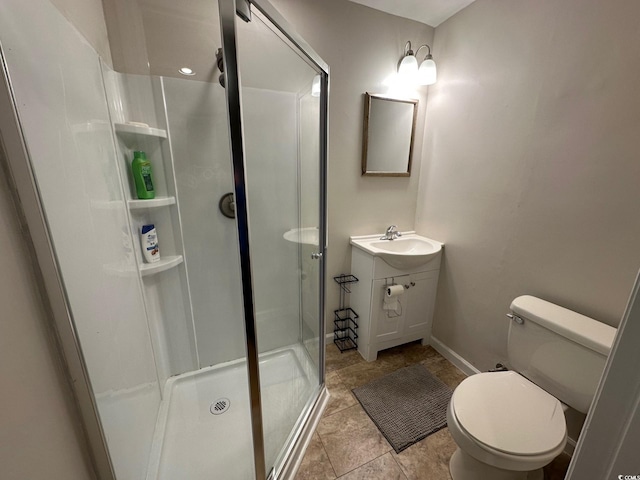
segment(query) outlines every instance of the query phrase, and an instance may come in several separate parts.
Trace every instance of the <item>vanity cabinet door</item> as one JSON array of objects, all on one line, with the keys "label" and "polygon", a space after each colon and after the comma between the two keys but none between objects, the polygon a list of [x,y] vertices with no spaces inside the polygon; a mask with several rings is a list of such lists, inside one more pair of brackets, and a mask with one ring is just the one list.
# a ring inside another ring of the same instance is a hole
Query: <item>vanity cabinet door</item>
[{"label": "vanity cabinet door", "polygon": [[439,271],[437,270],[410,275],[408,284],[410,285],[405,294],[407,306],[404,324],[403,336],[413,335],[423,333],[430,336]]},{"label": "vanity cabinet door", "polygon": [[[386,287],[389,282],[383,279],[373,281],[372,312],[372,325],[373,327],[371,344],[376,344],[400,338],[404,335],[405,321],[408,299],[406,293],[398,297],[399,307],[397,311],[383,309]],[[409,275],[395,277],[396,284],[403,284],[409,281]]]}]

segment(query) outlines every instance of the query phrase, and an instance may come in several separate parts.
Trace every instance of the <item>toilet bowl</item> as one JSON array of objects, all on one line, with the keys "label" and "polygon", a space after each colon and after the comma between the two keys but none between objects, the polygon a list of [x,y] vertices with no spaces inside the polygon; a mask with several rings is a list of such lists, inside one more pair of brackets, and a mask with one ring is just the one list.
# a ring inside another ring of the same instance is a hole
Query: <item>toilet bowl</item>
[{"label": "toilet bowl", "polygon": [[562,452],[568,439],[564,411],[568,406],[586,414],[592,401],[617,329],[574,312],[532,296],[521,296],[512,301],[507,345],[508,359],[512,371],[483,373],[467,377],[454,391],[447,410],[448,428],[458,447],[449,463],[452,480],[543,480],[542,468]]},{"label": "toilet bowl", "polygon": [[542,468],[563,451],[567,437],[563,406],[558,400],[515,372],[495,372],[478,374],[465,379],[455,391],[448,408],[447,415],[449,431],[459,448],[452,458],[450,468],[453,480],[542,480]]}]

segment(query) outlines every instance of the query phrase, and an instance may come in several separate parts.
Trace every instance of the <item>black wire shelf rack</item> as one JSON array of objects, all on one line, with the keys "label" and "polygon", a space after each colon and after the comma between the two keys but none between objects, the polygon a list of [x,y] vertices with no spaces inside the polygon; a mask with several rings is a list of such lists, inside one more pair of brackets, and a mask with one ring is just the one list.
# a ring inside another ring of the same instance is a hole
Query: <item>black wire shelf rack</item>
[{"label": "black wire shelf rack", "polygon": [[346,306],[347,300],[347,296],[351,291],[351,286],[359,281],[358,278],[350,274],[342,274],[333,278],[335,282],[339,284],[340,294],[339,308],[334,311],[334,343],[341,352],[349,350],[357,349],[357,342],[358,336],[357,332],[358,326],[357,320],[360,316],[351,308]]}]

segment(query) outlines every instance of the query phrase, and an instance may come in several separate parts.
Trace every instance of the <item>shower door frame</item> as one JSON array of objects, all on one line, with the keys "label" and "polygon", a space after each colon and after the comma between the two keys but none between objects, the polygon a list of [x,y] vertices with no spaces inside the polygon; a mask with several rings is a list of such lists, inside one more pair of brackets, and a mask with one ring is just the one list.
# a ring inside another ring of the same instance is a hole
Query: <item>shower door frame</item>
[{"label": "shower door frame", "polygon": [[[295,456],[294,445],[304,435],[309,436],[309,425],[318,421],[317,415],[311,419],[326,402],[324,361],[325,357],[325,325],[324,318],[327,236],[327,194],[328,110],[329,68],[321,58],[267,0],[219,0],[219,6],[223,59],[225,67],[225,94],[227,101],[229,128],[240,257],[248,372],[255,475],[258,480],[276,478],[283,472],[285,476],[291,471],[291,456]],[[237,1],[254,6],[319,70],[321,90],[320,94],[319,189],[320,193],[318,258],[319,264],[319,387],[315,397],[306,408],[298,422],[298,429],[289,445],[284,460],[288,465],[281,465],[278,472],[268,471],[265,461],[258,346],[250,252],[250,235],[245,168],[244,132],[242,114],[240,75],[237,58],[237,36],[236,23]]]}]

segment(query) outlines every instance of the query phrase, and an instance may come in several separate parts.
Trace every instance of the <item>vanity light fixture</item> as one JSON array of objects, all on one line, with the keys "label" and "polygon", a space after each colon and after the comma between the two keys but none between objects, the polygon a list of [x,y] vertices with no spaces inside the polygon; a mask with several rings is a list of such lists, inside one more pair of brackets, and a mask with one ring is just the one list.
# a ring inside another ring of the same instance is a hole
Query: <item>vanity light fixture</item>
[{"label": "vanity light fixture", "polygon": [[411,48],[411,42],[407,41],[405,45],[403,57],[400,62],[398,68],[398,73],[401,80],[409,82],[415,82],[417,78],[418,68],[418,63],[413,51]]},{"label": "vanity light fixture", "polygon": [[195,75],[195,71],[188,67],[182,67],[177,71],[183,75],[187,76],[191,76]]},{"label": "vanity light fixture", "polygon": [[[415,55],[411,47],[411,43],[409,40],[405,46],[404,53],[398,67],[398,76],[404,81],[421,85],[431,85],[435,83],[437,76],[436,65],[433,59],[430,46],[426,44],[422,45],[417,49]],[[423,62],[419,65],[416,57],[421,49],[427,47],[428,53]]]},{"label": "vanity light fixture", "polygon": [[436,83],[437,77],[437,71],[435,62],[433,59],[430,46],[425,44],[419,47],[419,48],[416,52],[416,56],[417,56],[421,48],[425,47],[428,49],[428,53],[423,61],[420,65],[418,71],[418,83],[421,85],[431,85]]}]

